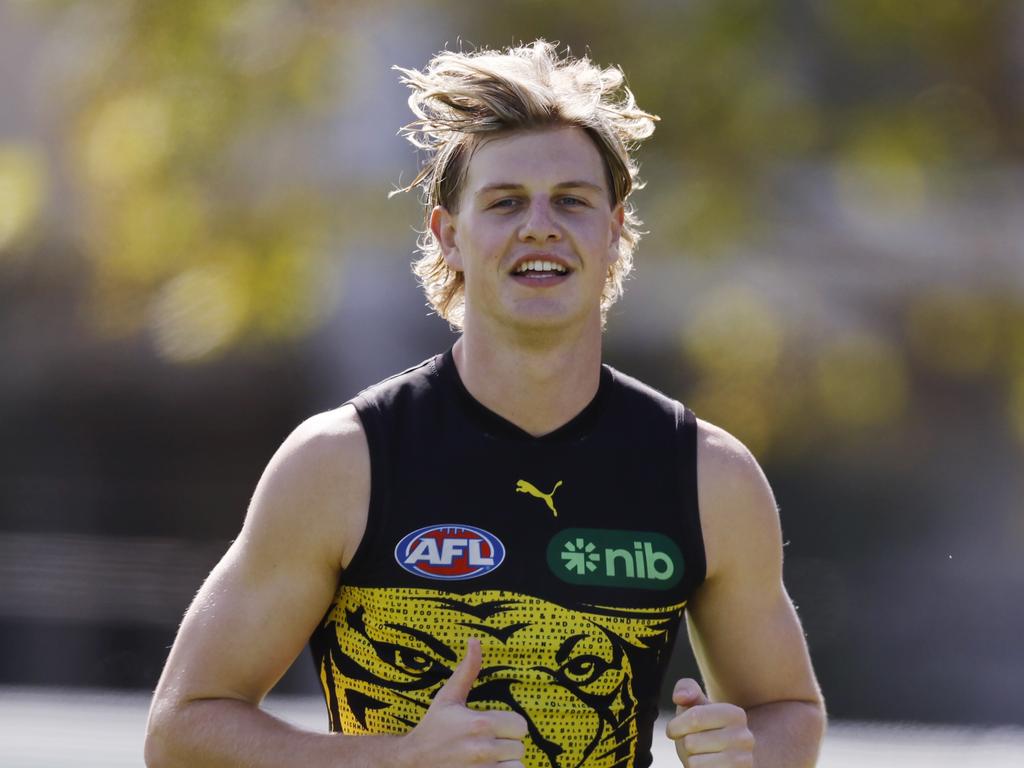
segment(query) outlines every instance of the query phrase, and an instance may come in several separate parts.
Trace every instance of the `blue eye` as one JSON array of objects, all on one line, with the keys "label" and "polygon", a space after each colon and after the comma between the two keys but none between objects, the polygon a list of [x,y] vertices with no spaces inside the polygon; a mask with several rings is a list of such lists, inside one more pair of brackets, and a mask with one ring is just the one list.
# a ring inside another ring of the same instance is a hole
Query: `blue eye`
[{"label": "blue eye", "polygon": [[587,205],[586,201],[580,198],[572,196],[564,196],[558,199],[562,204],[568,204],[573,206],[578,205]]}]

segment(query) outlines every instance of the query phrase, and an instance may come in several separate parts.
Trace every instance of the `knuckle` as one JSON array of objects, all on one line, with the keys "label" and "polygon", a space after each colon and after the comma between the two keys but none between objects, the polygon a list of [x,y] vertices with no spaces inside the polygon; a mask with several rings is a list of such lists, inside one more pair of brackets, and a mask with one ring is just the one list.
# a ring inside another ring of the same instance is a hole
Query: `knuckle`
[{"label": "knuckle", "polygon": [[685,750],[692,754],[696,753],[699,751],[701,744],[701,739],[699,734],[690,733],[684,736],[681,741]]},{"label": "knuckle", "polygon": [[493,751],[485,741],[475,740],[466,746],[466,755],[471,764],[480,764],[492,762],[494,757]]},{"label": "knuckle", "polygon": [[688,678],[681,678],[683,679],[678,679],[674,686],[674,692],[681,693],[691,690],[695,683],[694,679]]},{"label": "knuckle", "polygon": [[726,712],[729,717],[737,722],[741,722],[745,724],[747,717],[746,710],[736,705],[728,704],[726,707]]},{"label": "knuckle", "polygon": [[485,714],[481,713],[470,717],[467,723],[467,729],[470,734],[474,736],[484,736],[490,734],[493,729],[491,721]]},{"label": "knuckle", "polygon": [[514,713],[514,730],[518,738],[525,738],[528,734],[528,724],[526,719],[521,715],[517,713]]}]

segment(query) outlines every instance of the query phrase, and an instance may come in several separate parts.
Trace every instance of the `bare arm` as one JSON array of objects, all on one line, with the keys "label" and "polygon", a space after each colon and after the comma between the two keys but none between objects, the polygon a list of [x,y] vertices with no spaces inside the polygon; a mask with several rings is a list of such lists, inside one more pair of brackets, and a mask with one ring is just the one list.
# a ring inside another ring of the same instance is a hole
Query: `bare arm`
[{"label": "bare arm", "polygon": [[686,766],[692,756],[722,752],[727,765],[754,765],[758,768],[798,768],[815,764],[825,724],[824,707],[811,665],[801,626],[782,582],[782,539],[773,495],[756,461],[738,441],[719,429],[701,421],[698,459],[699,493],[708,564],[707,578],[690,603],[687,616],[690,638],[707,687],[707,698],[694,681],[679,681],[674,699],[680,708],[668,729]]},{"label": "bare arm", "polygon": [[351,559],[365,531],[369,497],[370,467],[367,443],[354,409],[348,407],[311,419],[297,429],[274,456],[258,486],[241,533],[204,584],[185,617],[153,699],[146,739],[146,762],[151,768],[270,767],[394,768],[491,765],[501,761],[511,768],[524,755],[525,720],[514,712],[472,712],[464,703],[480,669],[480,643],[474,641],[415,729],[402,736],[342,736],[303,731],[260,710],[259,703],[301,651],[335,595],[341,573]]},{"label": "bare arm", "polygon": [[[226,766],[339,765],[337,737],[300,731],[260,710],[257,706],[303,648],[334,595],[340,572],[360,540],[369,498],[369,462],[367,446],[353,409],[347,408],[306,421],[286,440],[269,464],[257,488],[240,535],[205,582],[185,616],[152,702],[146,742],[146,759],[149,766]],[[363,742],[345,746],[358,766],[360,748],[373,746]]]}]

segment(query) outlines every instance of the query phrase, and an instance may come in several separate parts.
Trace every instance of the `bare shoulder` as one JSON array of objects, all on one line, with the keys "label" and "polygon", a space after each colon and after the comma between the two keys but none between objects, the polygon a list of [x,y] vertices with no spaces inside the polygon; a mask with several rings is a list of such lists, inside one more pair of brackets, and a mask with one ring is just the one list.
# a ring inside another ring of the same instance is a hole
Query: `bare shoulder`
[{"label": "bare shoulder", "polygon": [[689,635],[712,701],[728,702],[746,708],[769,703],[788,701],[809,702],[814,708],[813,722],[820,722],[820,698],[800,624],[782,581],[782,537],[774,497],[762,470],[750,452],[738,439],[712,424],[698,422],[698,493],[708,566],[707,577],[686,605]]},{"label": "bare shoulder", "polygon": [[708,578],[715,576],[738,560],[756,556],[774,561],[776,549],[781,559],[781,535],[777,508],[769,483],[756,459],[742,442],[723,429],[703,420],[698,420],[698,497],[708,565]]},{"label": "bare shoulder", "polygon": [[365,439],[353,407],[345,407],[310,418],[301,424],[284,441],[269,462],[257,486],[240,533],[204,583],[185,616],[154,697],[154,712],[168,712],[185,701],[226,697],[257,704],[282,675],[306,643],[336,591],[346,561],[361,539],[369,496],[369,458]]},{"label": "bare shoulder", "polygon": [[301,423],[285,440],[270,461],[256,488],[241,536],[255,545],[261,541],[278,545],[303,545],[301,549],[308,551],[311,546],[323,548],[321,555],[340,570],[346,565],[362,537],[369,502],[370,472],[369,451],[364,431],[354,407],[347,405],[314,416]]},{"label": "bare shoulder", "polygon": [[701,478],[707,480],[709,488],[717,493],[738,493],[759,491],[766,482],[763,472],[750,450],[737,438],[725,430],[702,419],[698,419],[698,462]]},{"label": "bare shoulder", "polygon": [[357,452],[366,444],[361,423],[355,409],[350,403],[332,410],[320,413],[308,418],[296,427],[283,443],[277,454],[287,457],[300,452],[306,459],[329,459],[333,456],[343,455],[348,452]]}]

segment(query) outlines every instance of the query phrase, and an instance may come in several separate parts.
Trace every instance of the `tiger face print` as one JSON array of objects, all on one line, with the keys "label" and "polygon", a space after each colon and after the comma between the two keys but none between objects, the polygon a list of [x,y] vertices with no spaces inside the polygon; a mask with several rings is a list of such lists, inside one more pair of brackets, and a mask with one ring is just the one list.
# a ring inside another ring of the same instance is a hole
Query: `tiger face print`
[{"label": "tiger face print", "polygon": [[426,589],[374,589],[342,587],[322,629],[329,641],[317,652],[321,679],[332,717],[332,729],[351,733],[402,734],[416,725],[463,655],[468,637],[481,639],[483,664],[466,704],[473,709],[518,711],[528,722],[525,765],[549,768],[606,768],[631,764],[636,750],[638,701],[633,685],[640,666],[656,664],[682,614],[683,604],[657,609],[623,609],[594,606],[564,606],[514,592],[484,591],[461,595]]}]

